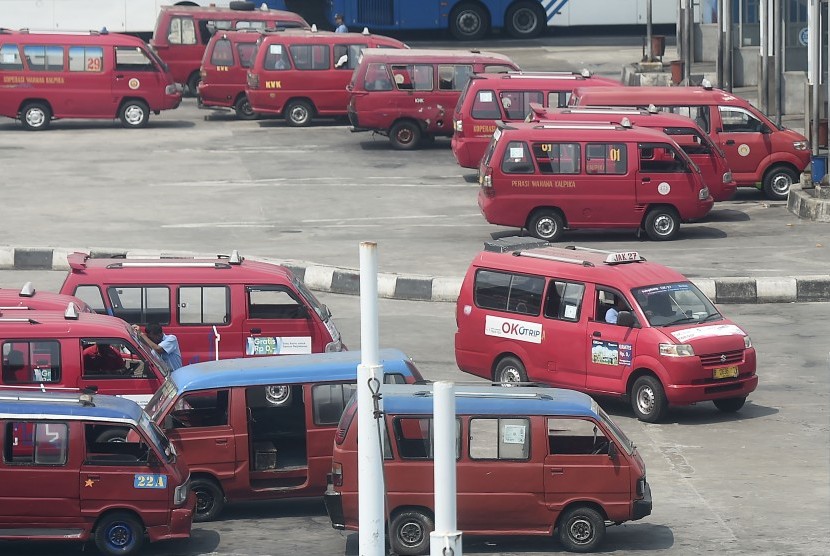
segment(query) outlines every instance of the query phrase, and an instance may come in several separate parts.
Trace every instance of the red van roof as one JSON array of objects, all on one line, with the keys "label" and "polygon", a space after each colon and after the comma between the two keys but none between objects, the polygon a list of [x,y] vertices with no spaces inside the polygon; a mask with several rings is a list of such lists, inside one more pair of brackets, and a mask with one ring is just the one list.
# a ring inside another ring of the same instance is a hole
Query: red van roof
[{"label": "red van roof", "polygon": [[310,28],[310,26],[304,18],[297,13],[283,10],[268,9],[240,10],[210,6],[205,7],[185,5],[177,5],[173,6],[161,6],[159,16],[161,18],[164,12],[175,16],[184,15],[188,16],[207,15],[213,18],[221,19],[242,20],[283,20],[301,24],[305,28]]},{"label": "red van roof", "polygon": [[92,44],[102,46],[115,46],[134,45],[144,47],[146,42],[137,37],[120,33],[114,33],[94,31],[66,33],[40,32],[31,32],[27,30],[12,31],[4,29],[0,31],[0,35],[13,35],[15,42],[22,44],[34,42],[45,45],[63,45],[71,42],[74,45],[81,45]]},{"label": "red van roof", "polygon": [[362,57],[366,62],[393,63],[405,63],[411,61],[458,63],[471,63],[498,62],[518,69],[517,65],[508,56],[494,52],[471,50],[467,51],[459,50],[420,49],[394,50],[390,49],[381,49],[377,50],[365,50]]},{"label": "red van roof", "polygon": [[748,101],[731,93],[718,89],[699,87],[636,86],[636,87],[589,87],[575,89],[574,94],[578,105],[584,105],[611,106],[615,105],[636,106],[645,106],[649,104],[662,105],[676,103],[681,103],[691,105],[733,103],[737,100],[740,104]]},{"label": "red van roof", "polygon": [[259,30],[263,43],[269,42],[272,38],[274,42],[290,37],[293,42],[300,42],[303,40],[314,43],[346,43],[350,44],[361,43],[365,43],[368,37],[371,37],[374,44],[379,43],[392,48],[403,49],[409,48],[406,44],[396,39],[382,35],[357,33],[337,33],[329,31],[316,31],[309,29],[304,29],[295,28],[291,29],[267,30]]},{"label": "red van roof", "polygon": [[[130,326],[121,319],[113,316],[94,313],[76,313],[77,318],[68,316],[56,311],[27,311],[25,315],[15,314],[5,314],[0,317],[0,338],[19,338],[95,336],[106,336],[123,337],[126,331],[129,336]],[[21,333],[22,326],[26,326],[25,333]]]},{"label": "red van roof", "polygon": [[571,72],[530,72],[523,71],[517,72],[482,74],[478,74],[471,76],[471,80],[480,81],[484,81],[475,85],[484,86],[491,82],[499,82],[503,85],[508,82],[515,81],[522,83],[522,86],[542,84],[552,81],[570,81],[574,82],[574,87],[577,87],[584,83],[589,82],[598,86],[612,86],[623,87],[619,82],[610,78],[594,75],[589,73]]}]

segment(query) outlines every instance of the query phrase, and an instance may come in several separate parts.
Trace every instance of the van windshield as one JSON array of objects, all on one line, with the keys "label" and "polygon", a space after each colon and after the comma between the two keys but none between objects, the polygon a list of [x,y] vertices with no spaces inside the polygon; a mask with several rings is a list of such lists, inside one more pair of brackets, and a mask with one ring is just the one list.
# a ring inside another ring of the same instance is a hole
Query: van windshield
[{"label": "van windshield", "polygon": [[146,438],[152,443],[158,453],[163,455],[166,462],[170,463],[175,462],[177,454],[173,446],[161,430],[155,423],[151,421],[149,417],[146,413],[142,413],[138,423],[144,433]]},{"label": "van windshield", "polygon": [[167,413],[168,408],[171,406],[177,395],[177,386],[171,379],[167,379],[149,401],[145,407],[145,411],[154,422],[158,423],[162,416]]},{"label": "van windshield", "polygon": [[597,405],[595,409],[596,412],[605,427],[612,435],[616,441],[629,455],[633,454],[635,448],[634,444],[608,415]]},{"label": "van windshield", "polygon": [[665,284],[632,289],[632,293],[651,326],[669,326],[693,323],[697,324],[722,320],[722,316],[707,297],[692,282],[681,282],[677,283]]},{"label": "van windshield", "polygon": [[304,283],[293,277],[292,283],[300,294],[313,309],[320,319],[325,322],[331,317],[331,313],[329,309],[317,299]]}]

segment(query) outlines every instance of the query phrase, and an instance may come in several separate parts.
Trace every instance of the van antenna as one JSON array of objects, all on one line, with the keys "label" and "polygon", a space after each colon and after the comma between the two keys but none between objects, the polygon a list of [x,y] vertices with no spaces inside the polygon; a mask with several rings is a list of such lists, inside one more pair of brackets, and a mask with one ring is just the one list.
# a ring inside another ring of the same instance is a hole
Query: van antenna
[{"label": "van antenna", "polygon": [[362,33],[364,35],[369,35],[370,33],[368,27],[364,27]]},{"label": "van antenna", "polygon": [[318,30],[316,24],[317,23],[313,24],[312,24],[311,28],[311,32],[314,33],[316,33]]}]

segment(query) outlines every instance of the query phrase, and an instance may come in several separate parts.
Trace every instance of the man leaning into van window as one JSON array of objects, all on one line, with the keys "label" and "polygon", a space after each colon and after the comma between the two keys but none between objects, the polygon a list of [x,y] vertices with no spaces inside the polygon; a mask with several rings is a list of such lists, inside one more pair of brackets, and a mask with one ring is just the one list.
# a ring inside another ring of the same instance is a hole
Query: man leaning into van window
[{"label": "man leaning into van window", "polygon": [[133,325],[133,329],[146,344],[152,349],[170,366],[171,370],[175,370],[182,367],[182,358],[177,338],[175,335],[164,334],[161,326],[156,323],[151,323],[146,326],[143,333],[138,325]]}]

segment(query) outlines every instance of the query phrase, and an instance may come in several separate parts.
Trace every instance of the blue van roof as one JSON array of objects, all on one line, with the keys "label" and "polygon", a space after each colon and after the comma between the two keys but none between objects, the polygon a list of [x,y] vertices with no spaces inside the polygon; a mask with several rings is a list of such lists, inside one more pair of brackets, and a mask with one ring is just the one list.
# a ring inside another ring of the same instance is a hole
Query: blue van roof
[{"label": "blue van roof", "polygon": [[90,394],[91,404],[81,402],[81,392],[32,391],[7,389],[0,389],[0,418],[5,419],[28,418],[45,419],[113,421],[136,423],[144,412],[134,401],[124,398],[108,395]]},{"label": "blue van roof", "polygon": [[[480,386],[455,385],[456,414],[467,415],[471,414],[517,416],[528,415],[560,415],[598,418],[596,401],[586,394],[572,390],[546,387],[506,387],[484,384]],[[396,385],[383,385],[383,410],[388,414],[413,415],[433,413],[433,385]]]},{"label": "blue van roof", "polygon": [[[361,351],[345,351],[339,352],[247,358],[228,359],[198,363],[179,368],[170,375],[170,380],[175,383],[179,392],[184,392],[224,387],[269,385],[308,382],[326,382],[356,380],[357,368],[361,361]],[[406,364],[412,360],[399,349],[383,349],[378,353],[386,374],[399,373],[407,377],[414,377],[417,381],[422,379],[415,369]]]}]

